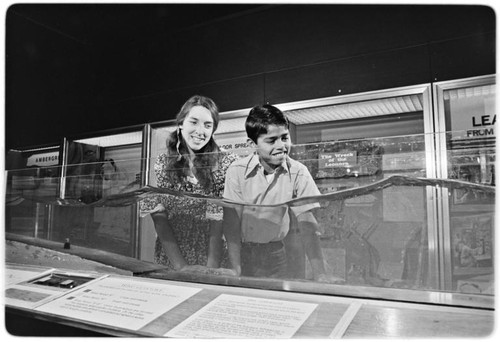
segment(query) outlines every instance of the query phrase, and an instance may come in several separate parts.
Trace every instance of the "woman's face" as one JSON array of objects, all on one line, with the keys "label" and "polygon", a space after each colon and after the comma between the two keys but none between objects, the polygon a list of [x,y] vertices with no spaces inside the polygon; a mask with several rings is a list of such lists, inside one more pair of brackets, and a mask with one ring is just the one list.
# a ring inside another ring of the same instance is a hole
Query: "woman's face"
[{"label": "woman's face", "polygon": [[209,141],[213,133],[214,123],[211,113],[208,109],[202,106],[194,106],[189,112],[183,122],[179,127],[184,140],[190,149],[194,151],[198,151],[204,147]]}]

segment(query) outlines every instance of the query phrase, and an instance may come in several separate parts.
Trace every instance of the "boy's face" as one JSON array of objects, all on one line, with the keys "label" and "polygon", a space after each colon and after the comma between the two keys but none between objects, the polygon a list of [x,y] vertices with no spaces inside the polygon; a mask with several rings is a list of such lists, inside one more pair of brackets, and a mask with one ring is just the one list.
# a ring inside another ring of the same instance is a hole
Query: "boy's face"
[{"label": "boy's face", "polygon": [[250,145],[255,148],[262,164],[267,171],[270,171],[275,169],[282,164],[290,150],[291,146],[291,142],[288,129],[284,126],[270,125],[266,134],[263,134],[258,137],[256,142],[249,140]]}]

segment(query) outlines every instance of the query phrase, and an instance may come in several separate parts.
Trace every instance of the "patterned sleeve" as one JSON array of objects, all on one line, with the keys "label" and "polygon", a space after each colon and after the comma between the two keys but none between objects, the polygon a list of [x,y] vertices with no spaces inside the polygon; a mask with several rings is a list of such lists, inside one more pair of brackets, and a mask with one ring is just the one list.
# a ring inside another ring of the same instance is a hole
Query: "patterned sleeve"
[{"label": "patterned sleeve", "polygon": [[[168,196],[157,194],[153,194],[143,199],[140,203],[140,215],[143,217],[155,212],[161,211],[165,211],[165,201]],[[157,186],[161,188],[166,186],[168,182],[167,172],[165,171],[166,167],[166,154],[162,154],[158,156],[154,166],[154,169],[157,180]]]},{"label": "patterned sleeve", "polygon": [[[237,154],[226,152],[221,152],[219,159],[219,165],[218,169],[214,171],[214,190],[213,197],[221,198],[224,192],[225,177],[227,170],[232,163],[239,158]],[[207,203],[207,211],[206,218],[214,220],[222,220],[223,213],[223,209],[219,206],[214,203]]]}]

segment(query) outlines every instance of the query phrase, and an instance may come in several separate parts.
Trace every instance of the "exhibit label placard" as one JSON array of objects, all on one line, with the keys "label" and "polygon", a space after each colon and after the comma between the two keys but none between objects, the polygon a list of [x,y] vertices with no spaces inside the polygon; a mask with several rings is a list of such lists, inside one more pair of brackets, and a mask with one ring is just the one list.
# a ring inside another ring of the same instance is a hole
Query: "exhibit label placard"
[{"label": "exhibit label placard", "polygon": [[54,314],[90,322],[131,330],[137,330],[192,296],[202,289],[183,286],[177,286],[142,280],[136,280],[128,278],[113,277],[109,276],[53,301],[37,308],[38,311]]},{"label": "exhibit label placard", "polygon": [[165,334],[166,337],[185,338],[291,338],[316,308],[318,304],[310,303],[280,300],[232,295],[222,294],[187,319]]}]

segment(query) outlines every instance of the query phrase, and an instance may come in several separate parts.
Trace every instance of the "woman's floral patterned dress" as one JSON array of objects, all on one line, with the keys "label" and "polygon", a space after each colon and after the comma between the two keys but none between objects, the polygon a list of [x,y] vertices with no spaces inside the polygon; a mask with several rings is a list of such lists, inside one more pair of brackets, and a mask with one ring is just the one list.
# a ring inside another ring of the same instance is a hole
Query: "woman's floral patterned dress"
[{"label": "woman's floral patterned dress", "polygon": [[[189,265],[206,265],[208,252],[210,227],[210,220],[222,220],[222,208],[202,199],[196,199],[180,196],[160,194],[148,197],[141,201],[141,212],[153,212],[161,210],[165,210],[168,220],[182,255]],[[178,191],[204,195],[212,197],[221,197],[224,189],[225,173],[230,164],[238,158],[235,154],[221,152],[219,155],[218,168],[213,171],[214,187],[213,192],[208,192],[194,179],[184,176],[180,182],[173,181],[166,169],[167,154],[159,155],[154,167],[157,179],[157,187]],[[174,269],[162,247],[161,241],[157,238],[155,246],[155,262]],[[224,267],[227,262],[227,253],[225,245],[221,266]]]}]

